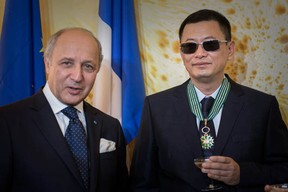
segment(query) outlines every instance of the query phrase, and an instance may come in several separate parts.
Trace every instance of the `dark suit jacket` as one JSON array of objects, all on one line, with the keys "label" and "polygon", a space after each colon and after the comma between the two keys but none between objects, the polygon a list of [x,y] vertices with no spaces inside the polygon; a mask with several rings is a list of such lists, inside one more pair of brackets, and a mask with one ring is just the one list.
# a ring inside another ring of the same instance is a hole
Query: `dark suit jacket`
[{"label": "dark suit jacket", "polygon": [[[47,101],[42,91],[31,97],[16,103],[0,108],[0,191],[3,192],[69,192],[84,192],[85,190],[71,153],[50,106]],[[124,137],[119,121],[107,115],[84,102],[84,108],[87,126],[90,169],[90,179],[89,192],[112,192],[122,190],[124,191],[127,183],[126,150]],[[116,150],[111,152],[99,153],[99,144],[100,138],[104,138],[116,142]]]},{"label": "dark suit jacket", "polygon": [[[207,185],[207,177],[193,164],[193,159],[202,155],[195,115],[191,112],[188,101],[187,90],[188,81],[183,84],[173,88],[147,97],[145,101],[140,131],[136,141],[135,149],[131,167],[131,184],[134,190],[138,192],[143,191],[184,192],[199,191]],[[241,191],[245,192],[254,191],[264,191],[264,184],[271,183],[279,183],[288,181],[288,135],[287,128],[281,117],[277,101],[275,97],[260,92],[237,84],[227,77],[231,83],[231,89],[224,105],[218,134],[216,140],[214,151],[214,155],[229,156],[239,163],[241,174],[240,185],[233,187],[226,186],[222,183],[226,191]]]}]

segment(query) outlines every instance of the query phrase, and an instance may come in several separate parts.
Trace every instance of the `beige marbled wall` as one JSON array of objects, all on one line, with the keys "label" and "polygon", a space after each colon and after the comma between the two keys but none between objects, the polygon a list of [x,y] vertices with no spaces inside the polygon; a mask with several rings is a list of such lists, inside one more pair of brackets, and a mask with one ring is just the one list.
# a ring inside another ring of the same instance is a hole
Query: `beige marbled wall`
[{"label": "beige marbled wall", "polygon": [[234,61],[228,64],[225,71],[235,80],[240,83],[277,96],[283,116],[287,125],[288,119],[288,46],[288,0],[213,0],[136,0],[136,8],[138,15],[139,34],[140,42],[147,94],[151,94],[179,84],[185,81],[189,77],[180,58],[179,48],[178,29],[182,21],[191,13],[203,8],[216,10],[226,15],[232,25],[233,35],[233,39],[236,43],[236,50]]}]

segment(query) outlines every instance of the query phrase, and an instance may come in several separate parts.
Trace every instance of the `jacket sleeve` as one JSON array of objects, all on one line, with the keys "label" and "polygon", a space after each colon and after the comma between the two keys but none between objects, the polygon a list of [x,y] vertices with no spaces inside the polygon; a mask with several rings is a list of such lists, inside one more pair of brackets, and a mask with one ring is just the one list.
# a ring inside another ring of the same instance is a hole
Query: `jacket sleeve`
[{"label": "jacket sleeve", "polygon": [[245,186],[259,184],[268,184],[283,183],[288,181],[288,132],[287,127],[281,116],[278,103],[274,96],[269,106],[269,112],[267,121],[266,132],[266,137],[264,143],[264,152],[263,163],[259,163],[247,162],[240,163],[241,176],[240,177],[240,185]]},{"label": "jacket sleeve", "polygon": [[0,160],[0,191],[11,191],[12,179],[12,160],[13,162],[12,155],[12,148],[10,138],[11,138],[10,135],[7,123],[5,121],[2,117],[1,112],[0,113]]},{"label": "jacket sleeve", "polygon": [[158,163],[157,156],[157,146],[155,142],[153,130],[153,125],[149,102],[149,101],[146,97],[144,104],[143,112],[141,122],[140,130],[138,136],[136,137],[136,141],[130,172],[130,179],[132,191],[138,192],[142,191],[149,192],[159,191],[159,186],[157,178],[157,161]]}]

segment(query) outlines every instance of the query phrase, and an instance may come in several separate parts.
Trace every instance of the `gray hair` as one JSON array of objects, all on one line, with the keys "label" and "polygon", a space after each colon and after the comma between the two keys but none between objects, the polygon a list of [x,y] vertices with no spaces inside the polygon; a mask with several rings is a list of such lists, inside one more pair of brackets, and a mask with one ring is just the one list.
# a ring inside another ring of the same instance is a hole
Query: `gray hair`
[{"label": "gray hair", "polygon": [[91,35],[91,36],[96,42],[98,46],[99,52],[99,68],[100,70],[101,63],[103,59],[102,50],[102,46],[100,42],[94,35],[92,32],[86,29],[79,27],[72,27],[70,28],[65,28],[60,30],[52,35],[48,40],[46,48],[44,50],[44,58],[48,59],[48,61],[51,57],[53,51],[55,47],[55,45],[59,37],[65,32],[71,30],[80,30],[86,32]]}]

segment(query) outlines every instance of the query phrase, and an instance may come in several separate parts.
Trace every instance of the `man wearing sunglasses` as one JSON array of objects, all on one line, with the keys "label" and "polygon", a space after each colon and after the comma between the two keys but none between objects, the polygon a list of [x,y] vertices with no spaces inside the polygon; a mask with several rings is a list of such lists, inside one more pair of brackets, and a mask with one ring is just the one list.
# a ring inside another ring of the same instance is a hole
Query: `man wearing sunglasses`
[{"label": "man wearing sunglasses", "polygon": [[[188,16],[181,25],[179,30],[181,57],[191,78],[181,85],[159,93],[149,96],[145,100],[140,131],[136,140],[135,149],[131,166],[131,183],[133,191],[138,192],[151,191],[180,192],[188,192],[206,190],[216,191],[263,192],[265,184],[282,183],[288,180],[288,134],[287,127],[282,118],[277,101],[275,97],[238,84],[232,80],[223,72],[228,61],[232,60],[234,53],[234,43],[231,38],[231,27],[229,21],[221,14],[212,10],[200,10]],[[201,169],[194,165],[194,160],[200,157],[207,157]],[[207,107],[210,100],[211,107]]]}]

